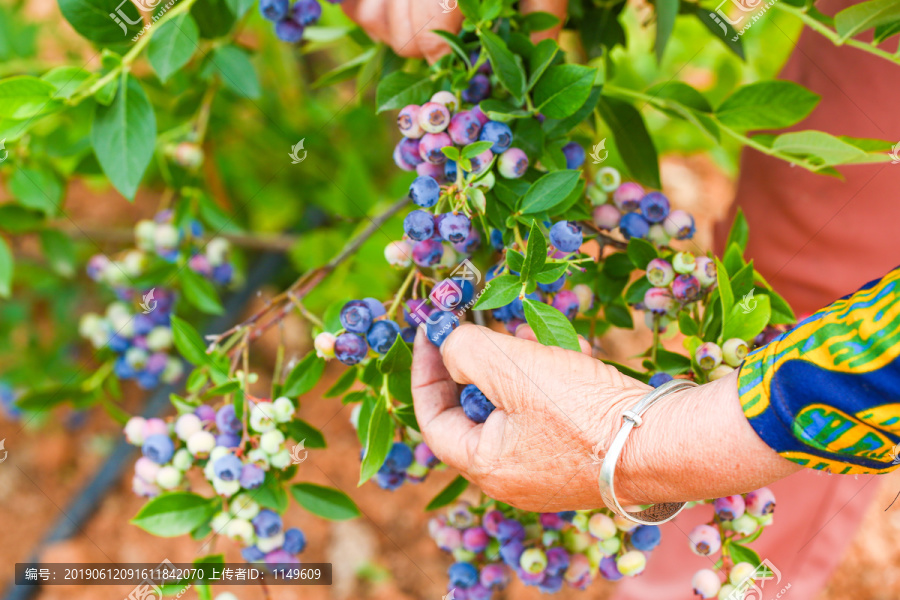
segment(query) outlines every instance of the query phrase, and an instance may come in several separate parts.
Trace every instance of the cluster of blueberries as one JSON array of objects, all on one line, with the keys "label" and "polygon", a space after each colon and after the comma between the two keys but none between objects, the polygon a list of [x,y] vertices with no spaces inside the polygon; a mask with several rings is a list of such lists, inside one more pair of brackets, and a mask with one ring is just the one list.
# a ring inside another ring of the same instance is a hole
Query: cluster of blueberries
[{"label": "cluster of blueberries", "polygon": [[[298,43],[302,40],[305,28],[318,22],[322,14],[322,7],[319,0],[296,0],[292,6],[290,0],[260,0],[259,7],[263,17],[268,20],[274,22],[276,36],[281,40],[288,43]],[[327,0],[332,4],[340,4],[343,0]]]},{"label": "cluster of blueberries", "polygon": [[495,590],[503,589],[509,582],[513,572],[525,585],[536,586],[543,592],[552,593],[560,591],[565,583],[576,589],[583,590],[598,576],[614,581],[626,576],[635,576],[644,570],[648,554],[659,544],[661,537],[658,526],[638,525],[619,517],[613,517],[606,509],[552,513],[523,513],[514,509],[474,510],[467,502],[460,502],[450,509],[446,515],[429,521],[429,533],[441,549],[451,553],[456,561],[449,569],[448,589],[454,590],[455,600],[489,600]]},{"label": "cluster of blueberries", "polygon": [[189,485],[186,474],[192,467],[200,467],[217,494],[228,500],[229,509],[215,516],[212,521],[213,530],[243,544],[243,557],[250,562],[263,561],[269,564],[293,563],[306,542],[301,531],[294,529],[283,531],[280,517],[270,510],[261,510],[249,492],[262,486],[270,468],[283,470],[292,464],[291,454],[286,445],[286,437],[278,426],[291,421],[295,411],[294,403],[285,396],[271,401],[261,400],[252,404],[248,415],[246,437],[243,422],[237,418],[233,404],[227,404],[216,410],[208,405],[200,405],[192,412],[183,413],[170,423],[158,418],[132,417],[125,425],[124,432],[128,442],[141,448],[142,455],[136,462],[132,485],[133,491],[140,496],[152,497],[167,491],[186,489]]},{"label": "cluster of blueberries", "polygon": [[[431,471],[441,465],[439,460],[425,443],[421,442],[411,445],[402,441],[395,441],[391,447],[383,465],[376,474],[374,478],[378,486],[385,490],[394,491],[406,482],[415,483],[421,483]],[[364,448],[361,452],[361,458],[364,454]]]},{"label": "cluster of blueberries", "polygon": [[175,300],[174,291],[157,287],[149,290],[139,290],[132,287],[132,281],[151,269],[151,259],[159,259],[173,264],[186,256],[186,267],[219,285],[226,285],[233,280],[233,265],[228,261],[229,243],[224,238],[213,238],[202,249],[198,242],[203,233],[201,225],[195,221],[185,230],[179,230],[173,223],[172,211],[163,211],[152,220],[140,220],[135,227],[136,248],[124,252],[113,260],[102,254],[95,255],[88,262],[87,273],[95,281],[109,285],[118,299],[106,307],[105,314],[87,313],[80,320],[79,333],[97,349],[108,348],[118,355],[113,368],[118,378],[135,380],[143,389],[152,389],[161,383],[172,383],[183,375],[183,363],[171,352],[173,344],[170,322]]},{"label": "cluster of blueberries", "polygon": [[344,330],[337,335],[327,332],[322,332],[315,337],[314,344],[318,356],[327,359],[336,357],[339,361],[347,365],[355,365],[367,357],[370,348],[379,355],[385,355],[401,334],[404,340],[411,342],[416,332],[412,327],[402,329],[396,322],[387,318],[384,304],[373,298],[365,298],[361,300],[351,300],[344,305],[340,313],[340,322]]}]

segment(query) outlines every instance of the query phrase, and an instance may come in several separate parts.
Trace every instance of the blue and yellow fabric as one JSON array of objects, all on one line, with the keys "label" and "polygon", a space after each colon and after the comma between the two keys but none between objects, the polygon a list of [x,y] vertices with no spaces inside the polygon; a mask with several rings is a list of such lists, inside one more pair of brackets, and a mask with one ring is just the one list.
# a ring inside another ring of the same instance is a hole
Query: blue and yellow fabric
[{"label": "blue and yellow fabric", "polygon": [[883,278],[869,283],[856,292],[813,314],[788,332],[750,354],[740,368],[739,392],[744,412],[750,423],[763,440],[785,458],[807,467],[845,474],[886,472],[900,466],[900,457],[894,456],[894,448],[900,441],[900,270],[899,266]]}]

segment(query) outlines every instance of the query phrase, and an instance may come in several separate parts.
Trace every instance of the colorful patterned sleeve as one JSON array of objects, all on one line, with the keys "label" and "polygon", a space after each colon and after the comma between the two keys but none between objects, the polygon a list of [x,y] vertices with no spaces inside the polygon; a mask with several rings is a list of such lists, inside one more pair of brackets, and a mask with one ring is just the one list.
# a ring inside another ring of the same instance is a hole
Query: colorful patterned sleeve
[{"label": "colorful patterned sleeve", "polygon": [[881,473],[892,470],[900,464],[893,447],[900,441],[900,270],[899,266],[883,278],[869,283],[856,292],[813,314],[788,332],[750,354],[740,368],[739,393],[744,413],[757,434],[783,457],[806,467],[844,474]]}]

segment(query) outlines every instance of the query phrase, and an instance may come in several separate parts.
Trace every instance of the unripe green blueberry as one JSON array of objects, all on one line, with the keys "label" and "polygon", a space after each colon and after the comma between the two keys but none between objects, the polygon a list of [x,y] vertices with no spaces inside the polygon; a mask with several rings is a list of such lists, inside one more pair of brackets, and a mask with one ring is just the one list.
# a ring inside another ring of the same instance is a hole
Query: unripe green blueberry
[{"label": "unripe green blueberry", "polygon": [[593,185],[588,185],[587,190],[587,194],[590,201],[593,206],[598,206],[604,204],[608,201],[608,194],[597,186]]},{"label": "unripe green blueberry", "polygon": [[167,465],[160,468],[156,477],[156,482],[162,490],[172,490],[179,486],[183,478],[183,473],[178,469],[173,466]]},{"label": "unripe green blueberry", "polygon": [[290,453],[287,449],[284,449],[279,452],[275,454],[270,456],[270,463],[272,467],[279,469],[285,469],[290,465],[292,461]]},{"label": "unripe green blueberry", "polygon": [[250,521],[260,512],[261,508],[259,504],[247,493],[242,493],[233,498],[229,505],[230,513],[234,516]]},{"label": "unripe green blueberry", "polygon": [[164,249],[173,249],[178,245],[179,239],[179,235],[178,230],[172,225],[167,223],[157,224],[154,234],[154,242],[157,248]]},{"label": "unripe green blueberry", "polygon": [[187,449],[194,457],[203,458],[207,456],[215,447],[215,437],[212,433],[205,431],[198,431],[191,436],[187,441]]},{"label": "unripe green blueberry", "polygon": [[186,413],[179,416],[175,423],[174,429],[178,438],[186,442],[195,432],[202,430],[202,423],[199,417],[192,413]]},{"label": "unripe green blueberry", "polygon": [[659,258],[654,258],[648,264],[646,270],[646,275],[649,282],[656,287],[666,287],[674,280],[675,274],[674,269],[669,261]]},{"label": "unripe green blueberry", "polygon": [[611,167],[603,167],[596,173],[595,181],[598,187],[605,192],[610,193],[616,190],[621,183],[621,176],[615,168]]},{"label": "unripe green blueberry", "polygon": [[147,351],[134,346],[127,349],[124,355],[125,362],[136,370],[140,370],[145,367],[148,357]]},{"label": "unripe green blueberry", "polygon": [[490,190],[495,186],[496,180],[494,173],[491,171],[486,174],[473,184],[474,187],[478,187]]},{"label": "unripe green blueberry", "polygon": [[616,536],[617,532],[617,526],[613,519],[604,513],[597,513],[590,517],[588,528],[591,535],[601,540],[605,540]]},{"label": "unripe green blueberry", "polygon": [[237,493],[241,489],[239,481],[224,481],[219,478],[214,476],[212,479],[212,483],[215,490],[218,495],[226,497],[230,497]]},{"label": "unripe green blueberry", "polygon": [[189,470],[193,463],[193,457],[187,449],[181,448],[175,452],[172,461],[173,466],[183,472]]},{"label": "unripe green blueberry", "polygon": [[251,409],[250,414],[249,423],[252,430],[262,433],[273,430],[276,426],[274,418],[274,410],[272,402],[259,402]]},{"label": "unripe green blueberry", "polygon": [[747,355],[749,349],[747,343],[743,340],[739,338],[732,338],[725,341],[722,346],[723,354],[723,358],[726,364],[733,367],[738,367]]},{"label": "unripe green blueberry", "polygon": [[462,547],[458,547],[451,552],[455,562],[472,562],[476,559],[477,555],[473,552]]},{"label": "unripe green blueberry", "polygon": [[572,290],[578,299],[579,305],[579,313],[583,314],[593,307],[594,293],[588,285],[584,284],[576,284]]},{"label": "unripe green blueberry", "polygon": [[210,266],[214,267],[219,266],[225,263],[229,252],[230,246],[229,242],[225,238],[217,237],[209,241],[206,247],[205,253]]},{"label": "unripe green blueberry", "polygon": [[135,227],[135,234],[136,246],[140,249],[146,251],[152,251],[154,248],[154,244],[156,225],[154,221],[145,219],[138,222]]},{"label": "unripe green blueberry", "polygon": [[282,423],[290,421],[293,417],[295,409],[295,404],[288,398],[284,396],[277,398],[273,403],[275,422]]},{"label": "unripe green blueberry", "polygon": [[614,523],[619,530],[625,532],[630,532],[637,528],[640,525],[622,516],[617,514],[613,518]]},{"label": "unripe green blueberry", "polygon": [[692,587],[695,594],[705,600],[713,598],[717,595],[721,587],[721,582],[718,575],[710,569],[701,569],[695,573],[692,579]]},{"label": "unripe green blueberry", "polygon": [[622,543],[620,538],[617,536],[602,541],[597,544],[599,548],[605,555],[610,556],[616,554],[621,548]]},{"label": "unripe green blueberry", "polygon": [[147,257],[145,253],[139,250],[131,250],[126,253],[120,263],[122,269],[128,276],[133,277],[141,275],[144,271],[147,265]]},{"label": "unripe green blueberry", "polygon": [[406,472],[408,477],[423,478],[430,472],[428,467],[417,462],[413,462],[407,469]]},{"label": "unripe green blueberry", "polygon": [[615,553],[608,553],[598,544],[594,544],[585,550],[584,554],[587,558],[591,570],[595,570],[598,569],[601,561],[605,556],[610,556]]},{"label": "unripe green blueberry", "polygon": [[545,530],[541,538],[541,542],[544,547],[550,547],[559,542],[561,538],[561,532],[556,530]]},{"label": "unripe green blueberry", "polygon": [[697,347],[695,354],[695,358],[701,369],[705,371],[710,371],[720,365],[722,361],[722,350],[715,342],[706,342]]},{"label": "unripe green blueberry", "polygon": [[252,545],[255,539],[255,534],[253,526],[250,521],[244,518],[233,518],[228,524],[226,530],[226,536],[231,539],[240,541],[247,545]]},{"label": "unripe green blueberry", "polygon": [[[123,302],[114,302],[107,307],[106,313],[106,317],[110,322],[116,331],[120,330],[128,324],[132,319],[132,315],[130,309]],[[128,338],[132,336],[124,336]]]},{"label": "unripe green blueberry", "polygon": [[125,268],[120,261],[112,261],[107,269],[104,270],[100,281],[102,281],[113,287],[119,287],[128,285],[130,282],[126,273]]},{"label": "unripe green blueberry", "polygon": [[269,455],[259,448],[257,448],[250,450],[247,455],[247,461],[266,469],[270,466],[270,459]]},{"label": "unripe green blueberry", "polygon": [[662,224],[656,223],[650,226],[647,236],[647,239],[657,246],[664,246],[668,244],[671,238],[665,230]]},{"label": "unripe green blueberry", "polygon": [[524,525],[526,539],[538,539],[541,537],[543,530],[541,524],[536,522],[537,523],[531,523]]},{"label": "unripe green blueberry", "polygon": [[337,337],[333,334],[328,332],[322,332],[315,337],[314,346],[318,357],[328,360],[335,357],[334,346]]},{"label": "unripe green blueberry", "polygon": [[197,169],[202,164],[204,157],[203,149],[197,144],[192,142],[182,141],[176,145],[172,151],[171,155],[176,164],[186,169]]},{"label": "unripe green blueberry", "polygon": [[686,251],[677,253],[672,260],[672,264],[675,271],[680,274],[689,274],[693,273],[696,263],[696,257],[691,253]]},{"label": "unripe green blueberry", "polygon": [[281,532],[276,535],[266,538],[257,538],[256,546],[263,552],[266,553],[279,548],[284,544],[284,532]]},{"label": "unripe green blueberry", "polygon": [[729,570],[729,580],[732,584],[737,585],[753,575],[756,570],[755,566],[747,562],[738,562]]},{"label": "unripe green blueberry", "polygon": [[758,522],[753,516],[745,513],[744,515],[733,520],[732,524],[734,531],[742,535],[749,535],[755,532],[758,527]]},{"label": "unripe green blueberry", "polygon": [[126,439],[130,444],[140,446],[143,444],[144,438],[144,428],[146,421],[143,417],[136,416],[129,419],[124,428],[124,432]]},{"label": "unripe green blueberry", "polygon": [[231,521],[232,517],[228,512],[218,512],[212,519],[210,523],[212,531],[217,534],[224,534],[228,525]]},{"label": "unripe green blueberry", "polygon": [[734,371],[734,368],[730,366],[722,364],[717,367],[708,373],[708,381],[715,381],[724,377]]},{"label": "unripe green blueberry", "polygon": [[259,447],[269,455],[274,455],[281,451],[285,440],[284,434],[275,428],[262,434],[259,443]]},{"label": "unripe green blueberry", "polygon": [[568,529],[563,532],[563,546],[570,552],[584,552],[588,548],[596,543],[596,539],[591,536],[587,533],[578,531],[574,529]]},{"label": "unripe green blueberry", "polygon": [[726,583],[720,588],[717,596],[718,600],[733,600],[732,595],[736,589],[732,584]]},{"label": "unripe green blueberry", "polygon": [[164,351],[169,349],[171,347],[173,338],[171,329],[169,327],[161,326],[157,326],[152,329],[146,337],[146,344],[148,349],[154,352]]},{"label": "unripe green blueberry", "polygon": [[539,548],[529,548],[523,552],[520,558],[520,565],[523,570],[529,573],[535,574],[543,572],[547,565],[547,558],[545,553]]},{"label": "unripe green blueberry", "polygon": [[583,532],[588,531],[589,526],[589,522],[590,516],[583,512],[577,512],[572,520],[572,524],[578,531]]},{"label": "unripe green blueberry", "polygon": [[169,356],[167,360],[166,365],[161,375],[161,379],[163,383],[173,383],[181,378],[184,373],[184,364],[179,358]]},{"label": "unripe green blueberry", "polygon": [[442,104],[446,107],[451,114],[456,113],[459,109],[460,105],[456,95],[448,91],[443,90],[437,92],[431,97],[430,102]]},{"label": "unripe green blueberry", "polygon": [[755,517],[757,521],[761,527],[765,527],[771,525],[774,519],[774,513],[769,513],[762,516]]},{"label": "unripe green blueberry", "polygon": [[646,557],[643,552],[636,550],[631,550],[618,557],[616,561],[616,566],[621,573],[626,576],[634,576],[640,574],[646,568]]}]

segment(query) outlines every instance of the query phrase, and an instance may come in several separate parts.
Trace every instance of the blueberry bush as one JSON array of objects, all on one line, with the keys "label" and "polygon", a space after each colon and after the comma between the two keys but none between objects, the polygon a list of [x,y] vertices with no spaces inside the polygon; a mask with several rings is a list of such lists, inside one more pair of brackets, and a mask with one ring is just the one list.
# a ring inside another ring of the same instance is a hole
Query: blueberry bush
[{"label": "blueberry bush", "polygon": [[[323,434],[296,414],[332,358],[346,366],[324,397],[354,406],[352,420],[359,436],[359,483],[397,492],[444,467],[422,440],[411,404],[411,343],[420,327],[437,346],[463,319],[511,331],[527,322],[541,343],[579,351],[579,334],[592,343],[612,328],[650,330],[653,339],[636,368],[614,365],[629,376],[656,386],[676,377],[708,382],[735,370],[749,351],[792,326],[794,313],[744,256],[749,227],[739,214],[719,258],[694,244],[695,218],[660,192],[659,152],[706,151],[729,170],[743,145],[825,176],[840,176],[837,166],[890,160],[891,142],[794,128],[814,109],[820,97],[797,84],[771,78],[779,65],[762,51],[788,52],[758,35],[768,19],[784,18],[787,29],[802,23],[833,39],[897,63],[899,58],[853,36],[873,29],[876,42],[900,33],[900,12],[892,2],[871,0],[827,18],[807,0],[780,0],[746,36],[707,4],[666,0],[635,7],[622,2],[572,1],[560,40],[531,41],[531,35],[559,24],[549,13],[521,14],[512,0],[461,0],[447,4],[465,16],[461,32],[437,31],[451,51],[434,64],[401,58],[343,18],[338,6],[313,0],[182,0],[114,6],[105,0],[58,0],[59,13],[83,40],[69,59],[48,69],[37,57],[36,30],[16,5],[0,9],[0,137],[5,143],[0,175],[9,200],[0,205],[0,337],[4,404],[18,419],[38,419],[57,405],[104,406],[142,454],[134,465],[133,490],[149,500],[132,521],[152,535],[233,539],[247,561],[275,565],[296,563],[307,542],[302,531],[281,520],[291,497],[312,514],[337,521],[361,515],[349,492],[301,481],[306,451],[326,448]],[[457,599],[484,600],[515,578],[548,592],[641,574],[661,537],[658,526],[637,526],[605,510],[529,513],[484,496],[478,504],[458,501],[469,484],[458,476],[424,509],[442,512],[428,524],[434,544],[452,555],[447,584]],[[760,560],[749,545],[773,519],[775,498],[767,488],[713,500],[714,519],[690,532],[686,550],[715,558],[715,568],[696,572],[692,585],[701,598],[725,598],[748,582]],[[275,276],[284,290],[222,331],[200,335],[207,315],[223,315],[223,295],[242,286],[259,250],[287,253],[291,266]],[[292,360],[281,346],[268,387],[250,367],[256,340],[296,313],[312,327],[314,351]],[[67,205],[72,190],[97,196],[96,203],[134,202],[150,208],[130,231],[91,226],[89,210]],[[133,416],[122,407],[131,382],[148,391],[168,385],[175,414],[169,418]],[[709,42],[706,65],[722,77],[701,89],[679,78],[681,66]],[[472,385],[461,388],[460,403],[470,420],[484,422],[495,406]]]}]

